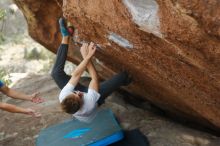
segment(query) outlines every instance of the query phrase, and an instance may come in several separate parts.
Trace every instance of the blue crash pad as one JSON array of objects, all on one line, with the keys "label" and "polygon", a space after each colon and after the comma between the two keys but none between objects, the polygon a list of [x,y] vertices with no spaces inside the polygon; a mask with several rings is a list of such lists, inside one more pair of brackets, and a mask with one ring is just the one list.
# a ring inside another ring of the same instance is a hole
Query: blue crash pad
[{"label": "blue crash pad", "polygon": [[115,119],[115,118],[111,110],[107,109],[99,110],[95,118],[89,123],[80,122],[79,120],[73,119],[64,122],[47,128],[41,131],[38,138],[37,137],[36,145],[39,146],[82,146],[86,145],[93,146],[105,146],[116,142],[120,140],[124,137],[122,130]]}]

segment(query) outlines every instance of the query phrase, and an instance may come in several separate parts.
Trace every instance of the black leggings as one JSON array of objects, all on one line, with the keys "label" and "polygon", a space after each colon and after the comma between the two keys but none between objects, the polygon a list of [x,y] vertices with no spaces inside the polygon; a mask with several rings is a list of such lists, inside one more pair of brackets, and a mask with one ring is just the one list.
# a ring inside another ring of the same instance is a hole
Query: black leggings
[{"label": "black leggings", "polygon": [[[61,89],[67,84],[71,77],[64,72],[64,67],[67,56],[68,49],[68,45],[66,44],[61,44],[57,52],[57,57],[54,65],[51,74],[56,83],[59,87]],[[106,98],[107,97],[121,86],[123,86],[129,84],[128,80],[128,76],[126,72],[122,72],[120,73],[115,75],[111,78],[105,81],[101,82],[99,90],[99,92],[101,96],[98,101],[98,105],[100,105],[104,103]],[[77,90],[82,92],[86,92],[88,91],[88,87],[86,87],[78,83],[74,90]]]}]

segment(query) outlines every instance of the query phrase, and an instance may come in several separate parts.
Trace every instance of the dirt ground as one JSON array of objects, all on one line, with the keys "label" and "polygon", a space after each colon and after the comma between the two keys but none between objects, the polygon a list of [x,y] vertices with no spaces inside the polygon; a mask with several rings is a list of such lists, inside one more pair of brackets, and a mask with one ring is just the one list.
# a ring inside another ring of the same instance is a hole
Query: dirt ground
[{"label": "dirt ground", "polygon": [[[29,102],[17,100],[12,100],[7,97],[3,96],[3,101],[14,104],[24,107],[31,107],[41,112],[43,117],[38,118],[34,118],[26,115],[18,114],[14,114],[2,111],[0,111],[0,146],[31,146],[35,145],[35,141],[41,129],[45,128],[54,124],[59,123],[67,119],[71,118],[71,116],[62,112],[59,105],[57,96],[60,90],[49,75],[34,75],[32,74],[16,82],[13,88],[29,93],[36,91],[40,91],[42,96],[46,101],[40,104],[34,104]],[[151,112],[150,111],[137,108],[125,102],[124,99],[127,97],[116,92],[110,96],[105,104],[102,108],[111,108],[121,123],[122,129],[130,129],[139,128],[146,136],[149,139],[151,146],[220,146],[220,138],[216,137],[213,135],[184,126],[180,124],[176,123],[165,117],[162,117]]]}]

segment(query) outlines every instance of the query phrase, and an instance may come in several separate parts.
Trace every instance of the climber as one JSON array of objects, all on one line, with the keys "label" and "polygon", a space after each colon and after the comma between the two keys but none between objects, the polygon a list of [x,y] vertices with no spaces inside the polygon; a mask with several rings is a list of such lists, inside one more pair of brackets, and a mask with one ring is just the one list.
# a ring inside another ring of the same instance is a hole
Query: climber
[{"label": "climber", "polygon": [[[43,99],[39,97],[39,93],[34,93],[30,95],[25,94],[15,90],[8,87],[0,80],[0,91],[4,94],[15,99],[27,100],[36,103],[40,103],[44,101]],[[0,102],[0,109],[10,112],[15,113],[21,113],[34,116],[35,117],[39,117],[41,116],[40,113],[39,113],[34,110],[30,108],[26,108],[18,107],[14,105],[6,103],[4,103]]]},{"label": "climber", "polygon": [[[66,27],[65,20],[62,18],[60,18],[59,21],[60,30],[62,35],[62,42],[57,52],[57,57],[51,74],[53,78],[61,90],[59,97],[59,102],[60,100],[62,110],[67,113],[72,114],[77,119],[84,122],[88,121],[94,117],[96,113],[96,107],[102,105],[105,101],[106,97],[110,95],[110,94],[121,86],[125,86],[129,84],[131,80],[126,72],[120,73],[114,76],[110,79],[103,82],[99,85],[97,73],[95,68],[91,60],[96,51],[95,44],[91,42],[90,44],[84,43],[80,50],[83,59],[80,64],[76,67],[71,76],[67,75],[64,71],[64,67],[67,56],[69,39],[70,35]],[[82,74],[86,69],[87,68],[89,73],[91,77],[91,80],[88,87],[86,87],[78,83],[80,78]]]}]

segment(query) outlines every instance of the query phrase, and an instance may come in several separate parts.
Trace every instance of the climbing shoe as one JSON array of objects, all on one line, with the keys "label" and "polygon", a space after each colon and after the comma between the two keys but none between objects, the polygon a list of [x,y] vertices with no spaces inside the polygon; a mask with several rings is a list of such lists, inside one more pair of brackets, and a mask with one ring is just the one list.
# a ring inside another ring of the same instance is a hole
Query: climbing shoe
[{"label": "climbing shoe", "polygon": [[66,27],[65,21],[64,18],[60,18],[59,21],[60,30],[63,37],[68,36],[69,36],[69,33],[67,28]]}]

